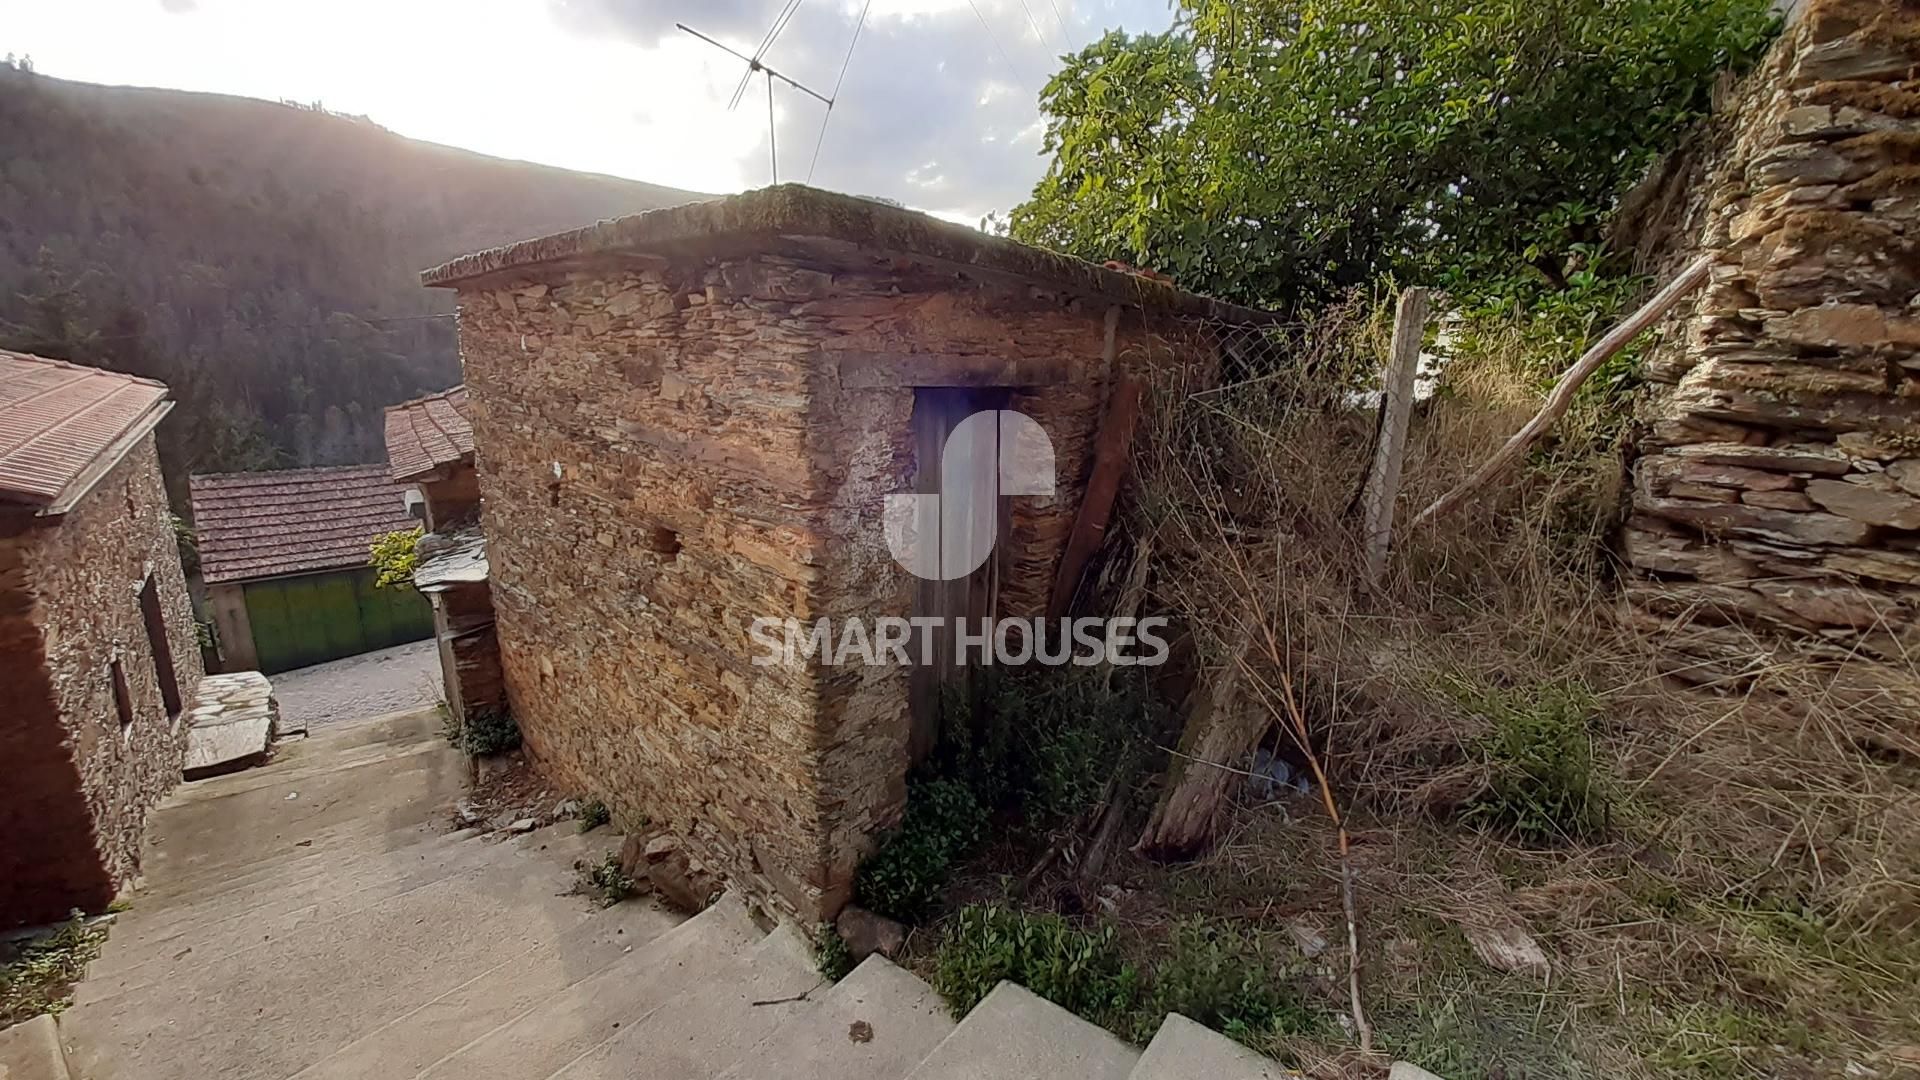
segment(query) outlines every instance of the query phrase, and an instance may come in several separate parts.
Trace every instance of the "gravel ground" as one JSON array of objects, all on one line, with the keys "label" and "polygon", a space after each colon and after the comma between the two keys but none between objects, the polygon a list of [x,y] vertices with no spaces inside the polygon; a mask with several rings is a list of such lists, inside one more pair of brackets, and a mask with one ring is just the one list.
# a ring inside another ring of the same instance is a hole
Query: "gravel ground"
[{"label": "gravel ground", "polygon": [[444,699],[436,643],[431,639],[272,675],[271,680],[282,715],[290,722],[304,717],[311,730],[335,723],[435,705]]}]

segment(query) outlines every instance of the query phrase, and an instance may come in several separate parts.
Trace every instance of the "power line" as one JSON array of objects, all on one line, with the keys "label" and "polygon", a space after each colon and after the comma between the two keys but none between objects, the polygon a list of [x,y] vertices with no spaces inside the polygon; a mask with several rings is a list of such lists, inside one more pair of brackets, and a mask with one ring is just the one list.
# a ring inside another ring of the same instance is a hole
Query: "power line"
[{"label": "power line", "polygon": [[1067,25],[1061,15],[1060,10],[1055,0],[1048,0],[1050,6],[1061,29],[1063,38],[1071,50],[1078,51],[1079,46],[1075,42]]},{"label": "power line", "polygon": [[1048,47],[1046,37],[1032,11],[1028,0],[1019,0],[1031,27],[1034,31],[1037,40],[1043,48]]},{"label": "power line", "polygon": [[969,5],[975,14],[990,40],[1008,68],[1010,74],[1018,81],[1022,82],[1026,81],[1023,75],[1013,63],[1009,55],[1001,44],[988,23],[975,0],[968,0]]},{"label": "power line", "polygon": [[834,105],[838,98],[855,47],[872,4],[872,0],[866,0],[858,20],[828,103],[807,175],[807,183],[811,181]]},{"label": "power line", "polygon": [[[47,347],[56,347],[151,337],[150,331],[144,330],[108,335],[95,334],[85,336],[80,342],[43,340],[26,345],[12,346],[18,349],[28,350]],[[332,315],[351,318],[361,323],[381,325],[457,318],[457,313],[447,313],[410,316],[376,317],[357,316],[350,312],[338,311]],[[235,324],[237,329],[250,332],[277,330],[300,330],[324,328],[333,324],[329,321],[302,323]],[[22,330],[28,327],[9,321],[8,324]]]}]

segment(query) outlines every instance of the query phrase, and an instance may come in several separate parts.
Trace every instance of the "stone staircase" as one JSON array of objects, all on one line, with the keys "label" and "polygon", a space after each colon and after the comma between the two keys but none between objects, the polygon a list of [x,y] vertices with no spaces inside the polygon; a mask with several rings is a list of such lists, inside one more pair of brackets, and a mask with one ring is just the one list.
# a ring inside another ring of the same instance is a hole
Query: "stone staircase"
[{"label": "stone staircase", "polygon": [[445,810],[463,791],[467,766],[440,741],[432,713],[334,729],[288,749],[269,767],[183,786],[155,817],[147,881],[57,1024],[45,1020],[0,1034],[0,1076],[13,1080],[597,1080],[601,1078],[760,1080],[1023,1078],[1069,1080],[1281,1077],[1278,1067],[1197,1024],[1172,1016],[1144,1052],[1012,984],[1002,984],[957,1024],[925,982],[876,955],[835,985],[822,982],[805,939],[789,925],[765,932],[732,895],[690,919],[641,900],[604,908],[570,892],[575,859],[600,859],[620,841],[606,830],[580,835],[569,821],[514,838],[442,830]]}]

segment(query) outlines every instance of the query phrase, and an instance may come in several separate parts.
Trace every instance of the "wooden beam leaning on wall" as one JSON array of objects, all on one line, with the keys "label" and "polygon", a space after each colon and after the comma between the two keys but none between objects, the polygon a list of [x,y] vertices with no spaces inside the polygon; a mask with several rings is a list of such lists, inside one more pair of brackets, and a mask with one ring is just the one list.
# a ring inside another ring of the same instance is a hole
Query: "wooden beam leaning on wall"
[{"label": "wooden beam leaning on wall", "polygon": [[1067,615],[1087,564],[1101,546],[1121,486],[1129,469],[1132,437],[1139,419],[1143,389],[1140,379],[1124,375],[1116,381],[1095,442],[1093,465],[1086,491],[1065,546],[1051,588],[1046,616],[1050,621]]}]

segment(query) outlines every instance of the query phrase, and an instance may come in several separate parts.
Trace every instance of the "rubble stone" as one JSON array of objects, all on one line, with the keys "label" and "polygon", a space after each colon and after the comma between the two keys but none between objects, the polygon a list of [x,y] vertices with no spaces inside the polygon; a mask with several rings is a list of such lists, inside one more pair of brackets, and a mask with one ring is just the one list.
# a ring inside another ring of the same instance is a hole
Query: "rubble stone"
[{"label": "rubble stone", "polygon": [[835,919],[835,929],[847,947],[854,961],[858,962],[876,952],[891,959],[897,957],[904,948],[907,931],[902,924],[855,905],[847,905]]},{"label": "rubble stone", "polygon": [[1716,255],[1710,286],[1672,319],[1675,326],[1648,361],[1652,377],[1672,385],[1656,396],[1635,470],[1634,514],[1624,534],[1625,554],[1644,579],[1628,589],[1634,617],[1653,627],[1684,618],[1702,632],[1664,636],[1714,653],[1695,669],[1734,675],[1752,668],[1753,628],[1776,634],[1808,657],[1844,657],[1914,633],[1920,566],[1920,404],[1911,372],[1920,372],[1920,168],[1920,97],[1900,81],[1914,75],[1920,12],[1908,5],[1885,5],[1869,20],[1851,0],[1809,0],[1717,118],[1678,218],[1658,232],[1679,239],[1660,259],[1675,269],[1704,251]]}]

